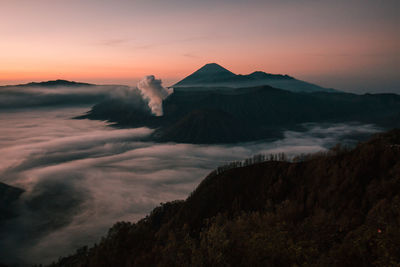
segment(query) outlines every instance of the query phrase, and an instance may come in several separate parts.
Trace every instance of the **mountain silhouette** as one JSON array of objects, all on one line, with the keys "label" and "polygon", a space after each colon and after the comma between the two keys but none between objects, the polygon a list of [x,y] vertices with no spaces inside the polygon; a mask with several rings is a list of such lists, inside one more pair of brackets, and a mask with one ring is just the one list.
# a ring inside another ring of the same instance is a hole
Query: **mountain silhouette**
[{"label": "mountain silhouette", "polygon": [[20,86],[33,86],[48,87],[52,87],[65,86],[69,87],[74,86],[94,86],[93,84],[70,81],[58,79],[59,80],[54,80],[42,82],[33,82],[26,84]]},{"label": "mountain silhouette", "polygon": [[191,85],[200,85],[210,83],[217,83],[227,81],[233,82],[237,79],[237,75],[221,66],[215,63],[210,63],[205,65],[195,72],[174,85],[173,87]]},{"label": "mountain silhouette", "polygon": [[260,71],[256,71],[247,75],[238,75],[215,63],[210,63],[205,65],[198,70],[170,87],[180,90],[209,90],[213,87],[219,87],[219,89],[231,90],[232,88],[249,87],[268,85],[277,88],[297,92],[318,92],[316,91],[332,92],[337,91],[332,89],[322,87],[314,84],[299,80],[287,75],[275,74],[271,74]]},{"label": "mountain silhouette", "polygon": [[58,79],[57,80],[53,80],[40,82],[32,82],[24,84],[12,85],[0,86],[3,87],[62,87],[60,86],[66,87],[70,87],[89,86],[96,86],[93,84],[85,83]]}]

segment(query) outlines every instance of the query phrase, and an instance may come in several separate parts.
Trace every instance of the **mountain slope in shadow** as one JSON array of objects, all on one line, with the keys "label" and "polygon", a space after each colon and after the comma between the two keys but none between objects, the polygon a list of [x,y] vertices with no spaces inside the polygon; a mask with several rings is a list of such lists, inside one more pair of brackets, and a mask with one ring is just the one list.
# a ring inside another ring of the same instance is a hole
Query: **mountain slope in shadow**
[{"label": "mountain slope in shadow", "polygon": [[380,126],[389,128],[400,126],[400,96],[393,94],[373,94],[359,95],[347,93],[328,93],[324,92],[306,93],[295,93],[266,86],[243,88],[228,91],[224,90],[210,91],[176,91],[163,102],[164,115],[159,117],[152,116],[149,111],[144,109],[145,103],[138,105],[120,100],[108,100],[95,105],[90,111],[80,118],[85,118],[110,121],[119,127],[148,127],[156,129],[152,140],[163,142],[170,141],[190,143],[230,143],[280,137],[284,130],[293,128],[302,123],[311,122],[349,122],[374,123]]},{"label": "mountain slope in shadow", "polygon": [[21,189],[16,187],[15,187],[2,183],[0,183],[0,224],[6,220],[16,216],[15,208],[14,206],[15,202],[19,199],[20,195],[25,191]]},{"label": "mountain slope in shadow", "polygon": [[202,110],[194,110],[175,123],[158,131],[154,134],[154,138],[159,141],[170,141],[188,143],[207,143],[211,144],[220,143],[231,143],[262,138],[262,136],[257,136],[258,129],[250,124],[248,124],[244,121],[240,120],[228,113],[218,110],[200,109]]},{"label": "mountain slope in shadow", "polygon": [[185,201],[176,201],[163,204],[152,211],[150,215],[136,223],[120,222],[114,225],[100,242],[91,248],[84,247],[72,255],[61,259],[51,266],[240,266],[392,266],[400,262],[400,146],[400,129],[377,135],[351,150],[337,146],[327,153],[313,154],[293,162],[279,161],[275,158],[259,163],[210,174]]}]

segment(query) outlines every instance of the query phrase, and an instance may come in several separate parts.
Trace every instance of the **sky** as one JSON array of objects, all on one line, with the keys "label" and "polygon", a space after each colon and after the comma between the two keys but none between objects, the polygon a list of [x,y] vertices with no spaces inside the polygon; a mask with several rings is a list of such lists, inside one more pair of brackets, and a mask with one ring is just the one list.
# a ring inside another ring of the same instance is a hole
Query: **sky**
[{"label": "sky", "polygon": [[285,74],[324,86],[352,92],[400,92],[400,0],[333,0],[249,0],[245,1],[233,0],[135,0],[0,0],[0,85],[46,80],[63,79],[104,84],[122,84],[133,85],[144,76],[151,74],[164,81],[164,85],[171,85],[207,63],[216,62],[237,74],[247,74],[256,70]]}]

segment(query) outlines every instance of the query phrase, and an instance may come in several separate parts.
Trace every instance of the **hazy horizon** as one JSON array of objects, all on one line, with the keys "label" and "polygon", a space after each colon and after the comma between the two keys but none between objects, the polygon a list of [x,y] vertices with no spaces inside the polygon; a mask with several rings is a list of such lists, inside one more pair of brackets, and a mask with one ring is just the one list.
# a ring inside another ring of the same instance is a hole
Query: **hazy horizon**
[{"label": "hazy horizon", "polygon": [[[331,86],[329,81],[329,76],[325,77],[325,79],[314,79],[312,75],[310,78],[311,79],[294,76],[295,79],[306,81],[327,88],[332,88],[341,91],[360,94],[367,93],[393,93],[400,94],[400,86],[396,87],[386,86],[381,87],[377,86],[371,89],[371,83],[369,87],[355,87],[351,89],[345,85],[343,87]],[[91,79],[81,80],[77,80],[54,77],[55,78],[41,79],[22,80],[14,81],[10,81],[10,83],[0,81],[0,86],[10,86],[24,84],[34,82],[42,82],[60,80],[66,80],[75,82],[88,83],[99,85],[124,85],[131,86],[135,87],[139,81],[143,79],[143,77],[136,78],[123,80],[110,80],[106,79],[102,80]],[[201,65],[196,69],[188,73],[180,78],[166,79],[161,79],[166,87],[170,87],[206,64],[211,63],[215,63],[210,61]],[[238,73],[229,68],[226,68],[236,74],[246,75],[256,71],[262,71],[268,73],[270,72],[262,70],[254,70],[249,72],[243,73]],[[344,84],[357,84],[357,80],[351,80],[351,78],[347,81],[343,81]],[[279,74],[288,75],[293,77],[293,75],[286,73],[271,73],[272,74]],[[223,67],[227,67],[223,65]],[[146,77],[147,75],[143,76]]]}]

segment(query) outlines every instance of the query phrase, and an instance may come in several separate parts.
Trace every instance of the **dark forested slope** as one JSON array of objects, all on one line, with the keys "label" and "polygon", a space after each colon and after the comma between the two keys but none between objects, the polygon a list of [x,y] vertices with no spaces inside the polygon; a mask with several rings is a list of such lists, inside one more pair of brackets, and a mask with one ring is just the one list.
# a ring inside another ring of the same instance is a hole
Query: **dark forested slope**
[{"label": "dark forested slope", "polygon": [[7,219],[11,218],[16,215],[15,213],[15,209],[14,205],[17,200],[18,200],[20,196],[24,191],[22,189],[5,184],[0,182],[0,224]]},{"label": "dark forested slope", "polygon": [[248,166],[230,169],[218,174],[214,172],[203,181],[187,200],[167,203],[153,210],[151,214],[137,223],[120,222],[114,225],[100,243],[91,248],[82,248],[74,255],[61,259],[55,266],[301,266],[305,265],[320,266],[393,266],[400,264],[400,130],[393,130],[384,134],[379,134],[349,151],[338,146],[327,153],[315,154],[294,162],[272,160]]}]

